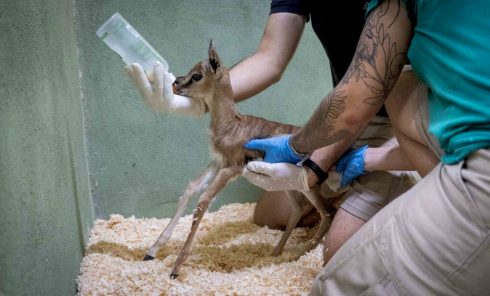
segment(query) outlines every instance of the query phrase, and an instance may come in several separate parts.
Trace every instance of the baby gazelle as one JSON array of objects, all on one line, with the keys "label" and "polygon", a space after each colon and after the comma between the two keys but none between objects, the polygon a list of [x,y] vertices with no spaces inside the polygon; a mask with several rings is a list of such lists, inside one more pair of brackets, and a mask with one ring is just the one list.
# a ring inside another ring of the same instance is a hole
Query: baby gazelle
[{"label": "baby gazelle", "polygon": [[[225,186],[229,182],[240,176],[247,161],[262,158],[263,152],[245,149],[243,145],[251,138],[262,138],[295,132],[298,128],[294,126],[270,121],[257,117],[241,114],[236,111],[233,96],[228,70],[223,66],[217,53],[211,42],[209,49],[209,59],[199,63],[185,76],[177,78],[174,83],[175,93],[203,100],[208,108],[211,117],[210,132],[212,143],[213,159],[205,171],[197,178],[189,183],[183,195],[180,199],[176,213],[157,241],[149,250],[144,260],[154,259],[159,248],[167,242],[178,220],[184,211],[192,196],[197,193],[201,194],[197,208],[193,215],[191,230],[171,273],[171,278],[177,277],[182,264],[190,254],[191,244],[199,224],[211,201]],[[288,192],[293,211],[285,232],[272,255],[280,254],[289,236],[301,217],[315,207],[321,216],[320,226],[314,236],[304,248],[304,252],[312,249],[320,242],[330,225],[329,209],[315,187],[307,192],[301,192],[307,197],[308,201],[298,192]]]}]

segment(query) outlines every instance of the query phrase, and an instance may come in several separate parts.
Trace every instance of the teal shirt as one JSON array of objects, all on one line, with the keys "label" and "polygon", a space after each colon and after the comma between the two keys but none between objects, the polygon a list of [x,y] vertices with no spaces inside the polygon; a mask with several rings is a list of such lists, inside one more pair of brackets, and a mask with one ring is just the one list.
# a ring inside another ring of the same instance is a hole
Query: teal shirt
[{"label": "teal shirt", "polygon": [[[444,150],[445,154],[441,159],[443,163],[450,164],[458,162],[477,149],[490,147],[490,0],[413,0],[412,12],[416,19],[413,38],[408,51],[408,57],[416,74],[429,88],[428,100],[429,110],[429,131],[438,139],[440,147]],[[369,4],[367,14],[383,0],[373,0]]]}]

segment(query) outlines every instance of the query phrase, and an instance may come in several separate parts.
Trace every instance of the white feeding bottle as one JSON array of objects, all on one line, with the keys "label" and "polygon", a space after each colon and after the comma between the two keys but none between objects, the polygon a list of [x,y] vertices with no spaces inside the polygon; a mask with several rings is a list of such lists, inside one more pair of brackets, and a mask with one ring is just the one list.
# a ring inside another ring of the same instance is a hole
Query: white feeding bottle
[{"label": "white feeding bottle", "polygon": [[147,74],[151,75],[153,71],[153,67],[156,61],[158,61],[162,64],[165,71],[168,71],[168,64],[154,48],[116,11],[95,33],[113,50],[120,56],[126,65],[130,65],[134,63],[140,64]]}]

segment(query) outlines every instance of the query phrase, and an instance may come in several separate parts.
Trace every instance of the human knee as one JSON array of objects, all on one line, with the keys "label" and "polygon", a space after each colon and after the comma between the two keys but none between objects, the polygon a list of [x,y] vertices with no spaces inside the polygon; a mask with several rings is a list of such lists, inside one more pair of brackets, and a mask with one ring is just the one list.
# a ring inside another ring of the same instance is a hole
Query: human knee
[{"label": "human knee", "polygon": [[283,229],[287,224],[288,219],[291,213],[291,207],[286,196],[285,192],[264,192],[258,201],[254,211],[253,222],[260,226],[266,226],[271,229]]},{"label": "human knee", "polygon": [[367,222],[366,221],[349,213],[341,208],[337,212],[335,216],[329,231],[325,239],[324,246],[324,255],[323,253],[324,264],[326,264],[343,244],[363,225]]}]

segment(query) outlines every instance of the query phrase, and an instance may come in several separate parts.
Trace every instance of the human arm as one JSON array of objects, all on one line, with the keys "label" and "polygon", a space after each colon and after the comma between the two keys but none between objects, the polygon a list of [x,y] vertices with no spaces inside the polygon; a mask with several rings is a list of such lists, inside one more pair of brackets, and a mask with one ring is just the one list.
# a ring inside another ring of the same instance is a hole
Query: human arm
[{"label": "human arm", "polygon": [[[347,143],[352,143],[364,128],[370,119],[379,109],[390,92],[399,76],[406,59],[406,54],[412,31],[405,7],[401,6],[400,1],[389,0],[384,2],[370,14],[362,32],[355,55],[347,72],[340,83],[327,95],[305,125],[291,137],[289,143],[282,143],[282,147],[269,147],[265,149],[261,149],[259,140],[256,144],[254,149],[264,150],[266,154],[273,154],[280,150],[282,154],[289,147],[299,155],[304,154],[310,154],[318,148],[333,144],[339,147],[336,152],[347,149]],[[269,155],[269,159],[276,157]],[[277,161],[281,161],[280,157]]]},{"label": "human arm", "polygon": [[307,190],[311,187],[324,181],[328,174],[327,172],[336,160],[347,148],[344,148],[349,145],[350,141],[339,141],[337,143],[318,149],[311,155],[310,159],[319,169],[323,171],[320,175],[311,168],[307,166],[300,166],[285,162],[273,163],[261,161],[253,161],[248,163],[244,169],[243,176],[251,183],[268,191],[299,190]]},{"label": "human arm", "polygon": [[410,161],[397,144],[397,146],[371,148],[370,146],[366,151],[364,161],[364,168],[366,172],[379,171],[406,171],[415,170],[415,167]]},{"label": "human arm", "polygon": [[[273,13],[269,18],[258,48],[254,54],[235,65],[230,71],[230,75],[235,101],[240,101],[255,95],[279,80],[284,72],[296,49],[304,29],[305,17],[301,15],[292,13]],[[173,94],[172,87],[175,77],[172,73],[164,71],[162,65],[155,65],[154,72],[155,81],[150,81],[140,65],[134,64],[127,67],[126,71],[143,99],[145,104],[153,110],[158,112],[173,113],[195,117],[203,115],[207,110],[201,100],[196,100],[192,98]]]},{"label": "human arm", "polygon": [[377,171],[391,171],[414,170],[415,168],[413,165],[405,155],[398,145],[394,146],[370,148],[366,145],[352,150],[344,154],[335,165],[335,171],[341,175],[341,182],[340,186],[343,187],[349,184],[358,177],[368,172]]},{"label": "human arm", "polygon": [[240,101],[246,99],[259,93],[274,83],[279,81],[294,53],[299,43],[305,24],[305,17],[297,13],[274,13],[269,16],[266,26],[259,45],[255,53],[241,61],[230,69],[230,77],[234,95],[234,101]]},{"label": "human arm", "polygon": [[342,80],[324,99],[305,125],[295,134],[291,138],[291,146],[300,153],[310,153],[316,149],[339,141],[343,139],[354,139],[383,104],[399,76],[406,59],[406,54],[412,33],[411,25],[405,8],[399,1],[387,0],[382,3],[369,15],[360,38],[353,60]]}]

